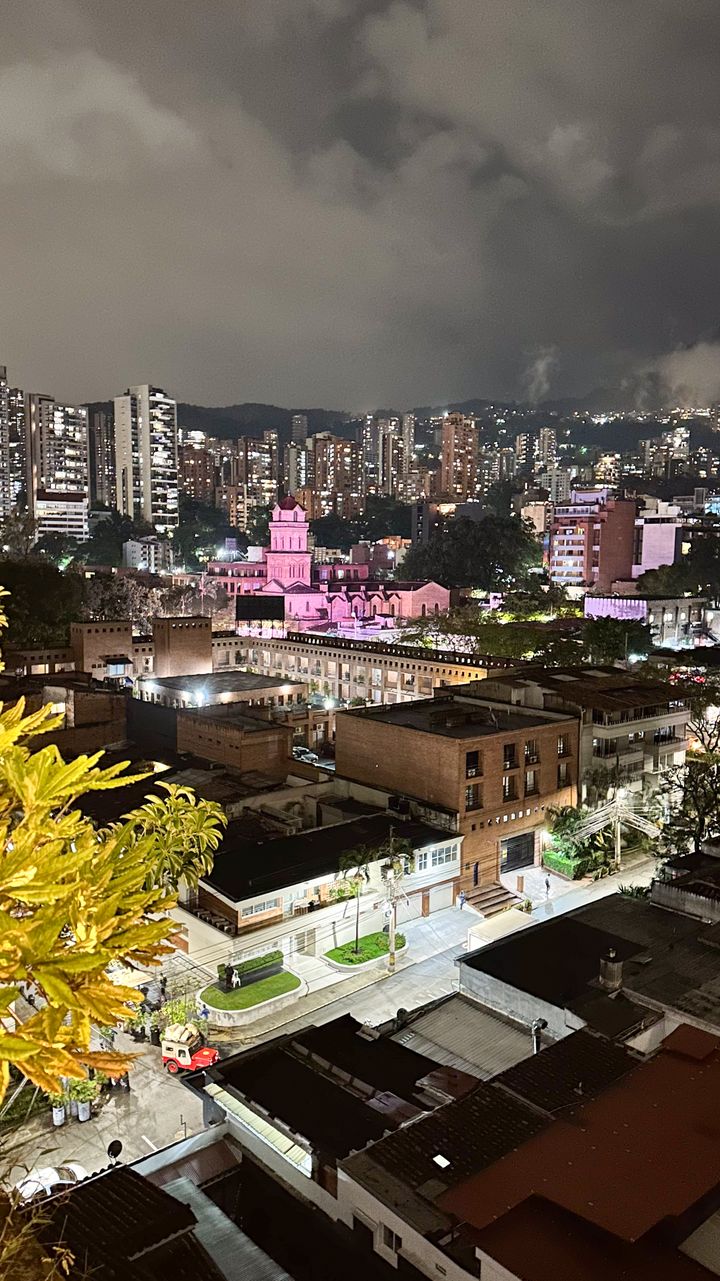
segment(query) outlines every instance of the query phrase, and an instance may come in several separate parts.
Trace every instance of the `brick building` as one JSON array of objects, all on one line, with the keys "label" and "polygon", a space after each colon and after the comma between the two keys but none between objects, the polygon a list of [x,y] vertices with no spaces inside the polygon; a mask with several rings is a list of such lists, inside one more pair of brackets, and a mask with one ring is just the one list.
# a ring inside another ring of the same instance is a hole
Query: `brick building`
[{"label": "brick building", "polygon": [[425,696],[429,697],[442,686],[484,679],[490,671],[518,667],[517,661],[479,654],[455,654],[445,651],[410,648],[406,645],[308,634],[294,633],[286,637],[234,637],[215,642],[216,667],[223,665],[225,659],[239,662],[252,671],[307,681],[329,696],[339,699],[363,698],[378,703],[404,702]]},{"label": "brick building", "polygon": [[569,504],[556,506],[550,534],[550,552],[549,569],[551,581],[565,587],[595,587],[601,591],[609,591],[614,580],[629,580],[632,576],[636,538],[637,502],[616,498],[606,489],[594,490],[573,490]]},{"label": "brick building", "polygon": [[171,676],[203,674],[212,672],[212,619],[208,616],[199,615],[190,617],[157,618],[153,620],[154,674],[161,678]]},{"label": "brick building", "polygon": [[512,872],[540,861],[543,831],[548,807],[575,804],[577,792],[578,718],[567,713],[543,712],[456,693],[445,693],[431,700],[341,712],[336,719],[336,774],[395,793],[402,800],[446,813],[451,827],[464,835],[463,857],[455,887],[482,907],[486,892],[496,886],[501,872]]}]

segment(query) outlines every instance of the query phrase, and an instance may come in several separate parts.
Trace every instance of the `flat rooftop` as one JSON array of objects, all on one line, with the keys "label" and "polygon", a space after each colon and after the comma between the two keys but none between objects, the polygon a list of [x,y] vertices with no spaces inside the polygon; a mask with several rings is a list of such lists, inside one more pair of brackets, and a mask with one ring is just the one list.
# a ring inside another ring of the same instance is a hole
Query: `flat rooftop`
[{"label": "flat rooftop", "polygon": [[410,841],[414,849],[442,843],[448,834],[420,822],[406,821],[385,811],[355,818],[349,821],[299,832],[293,835],[261,840],[250,838],[245,818],[229,823],[212,869],[201,882],[235,902],[269,891],[338,872],[342,855],[363,846],[376,850],[385,844],[391,834]]},{"label": "flat rooftop", "polygon": [[[512,686],[536,684],[570,703],[610,711],[620,711],[636,707],[660,705],[682,700],[688,693],[683,687],[653,678],[646,679],[610,666],[595,666],[555,668],[527,665],[520,672],[508,674],[492,674],[492,683]],[[482,682],[470,682],[474,691],[482,695]]]},{"label": "flat rooftop", "polygon": [[142,676],[137,678],[136,684],[143,689],[155,689],[162,691],[187,693],[196,695],[201,692],[209,702],[218,698],[225,693],[239,693],[260,690],[275,689],[288,692],[301,691],[304,683],[285,678],[266,676],[250,672],[233,670],[225,673],[218,672],[205,674],[172,676],[160,678],[153,676]]},{"label": "flat rooftop", "polygon": [[223,1105],[217,1088],[292,1134],[296,1142],[329,1156],[341,1157],[361,1148],[423,1112],[431,1103],[422,1099],[422,1081],[436,1064],[383,1038],[366,1037],[362,1025],[347,1014],[327,1024],[282,1037],[220,1062],[204,1074],[216,1101]]},{"label": "flat rooftop", "polygon": [[[634,899],[615,893],[559,918],[541,923],[458,959],[459,965],[488,975],[559,1008],[569,1008],[593,1023],[593,1002],[613,1007],[619,998],[629,1003],[659,1007],[695,1017],[720,1030],[720,953],[715,927],[698,919],[660,908],[647,900]],[[608,995],[596,986],[600,960],[612,946],[623,963],[623,987],[616,997]]]},{"label": "flat rooftop", "polygon": [[[355,716],[452,739],[472,739],[506,733],[520,732],[541,726],[561,723],[562,717],[532,709],[518,709],[499,702],[482,705],[474,698],[464,699],[450,696],[419,700],[401,704],[387,704],[379,707],[346,711],[341,714]],[[481,689],[479,683],[472,688]]]}]

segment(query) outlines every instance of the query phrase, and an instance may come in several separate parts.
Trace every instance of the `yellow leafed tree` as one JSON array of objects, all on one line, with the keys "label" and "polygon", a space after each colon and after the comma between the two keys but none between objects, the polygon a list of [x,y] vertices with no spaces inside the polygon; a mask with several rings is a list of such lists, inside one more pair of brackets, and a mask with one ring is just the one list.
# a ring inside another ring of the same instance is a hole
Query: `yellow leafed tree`
[{"label": "yellow leafed tree", "polygon": [[[180,878],[193,885],[211,865],[225,819],[219,806],[197,799],[189,789],[167,787],[117,824],[98,831],[77,806],[86,792],[119,787],[138,779],[124,775],[125,765],[100,766],[101,753],[65,762],[53,744],[31,750],[32,741],[60,724],[48,708],[26,715],[22,700],[12,707],[0,706],[0,1101],[5,1093],[12,1063],[32,1082],[51,1093],[61,1091],[61,1077],[84,1077],[89,1066],[118,1075],[130,1065],[124,1056],[90,1051],[91,1024],[111,1024],[128,1013],[128,1003],[137,999],[136,989],[119,987],[106,973],[111,962],[153,964],[166,951],[167,911],[174,904]],[[14,1018],[14,1003],[23,990],[35,995],[36,1012],[23,1023]]]}]

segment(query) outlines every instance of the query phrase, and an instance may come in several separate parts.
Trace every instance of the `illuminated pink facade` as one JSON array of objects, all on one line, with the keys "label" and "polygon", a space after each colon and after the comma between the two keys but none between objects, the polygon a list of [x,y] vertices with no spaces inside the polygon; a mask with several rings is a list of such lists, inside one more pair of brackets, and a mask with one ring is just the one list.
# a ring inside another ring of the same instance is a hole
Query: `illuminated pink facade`
[{"label": "illuminated pink facade", "polygon": [[270,524],[270,548],[263,548],[259,559],[235,562],[215,561],[208,563],[207,578],[225,590],[230,598],[251,594],[264,594],[284,597],[285,620],[297,630],[352,628],[364,623],[379,628],[392,627],[397,619],[407,619],[436,613],[449,608],[450,591],[435,582],[414,582],[372,581],[368,579],[368,567],[344,564],[318,567],[319,573],[315,574],[311,552],[308,548],[308,519],[304,508],[291,496],[275,505]]}]

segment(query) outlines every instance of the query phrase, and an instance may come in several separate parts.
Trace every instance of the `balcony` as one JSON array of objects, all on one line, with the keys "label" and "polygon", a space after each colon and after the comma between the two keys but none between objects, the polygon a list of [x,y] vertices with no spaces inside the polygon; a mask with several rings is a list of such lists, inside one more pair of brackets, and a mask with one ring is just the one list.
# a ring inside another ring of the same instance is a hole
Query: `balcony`
[{"label": "balcony", "polygon": [[519,762],[517,756],[506,756],[503,760],[503,771],[509,771],[514,770],[519,768]]},{"label": "balcony", "polygon": [[539,753],[535,752],[536,753],[525,753],[524,762],[526,766],[532,766],[536,765],[540,763],[540,758]]}]

